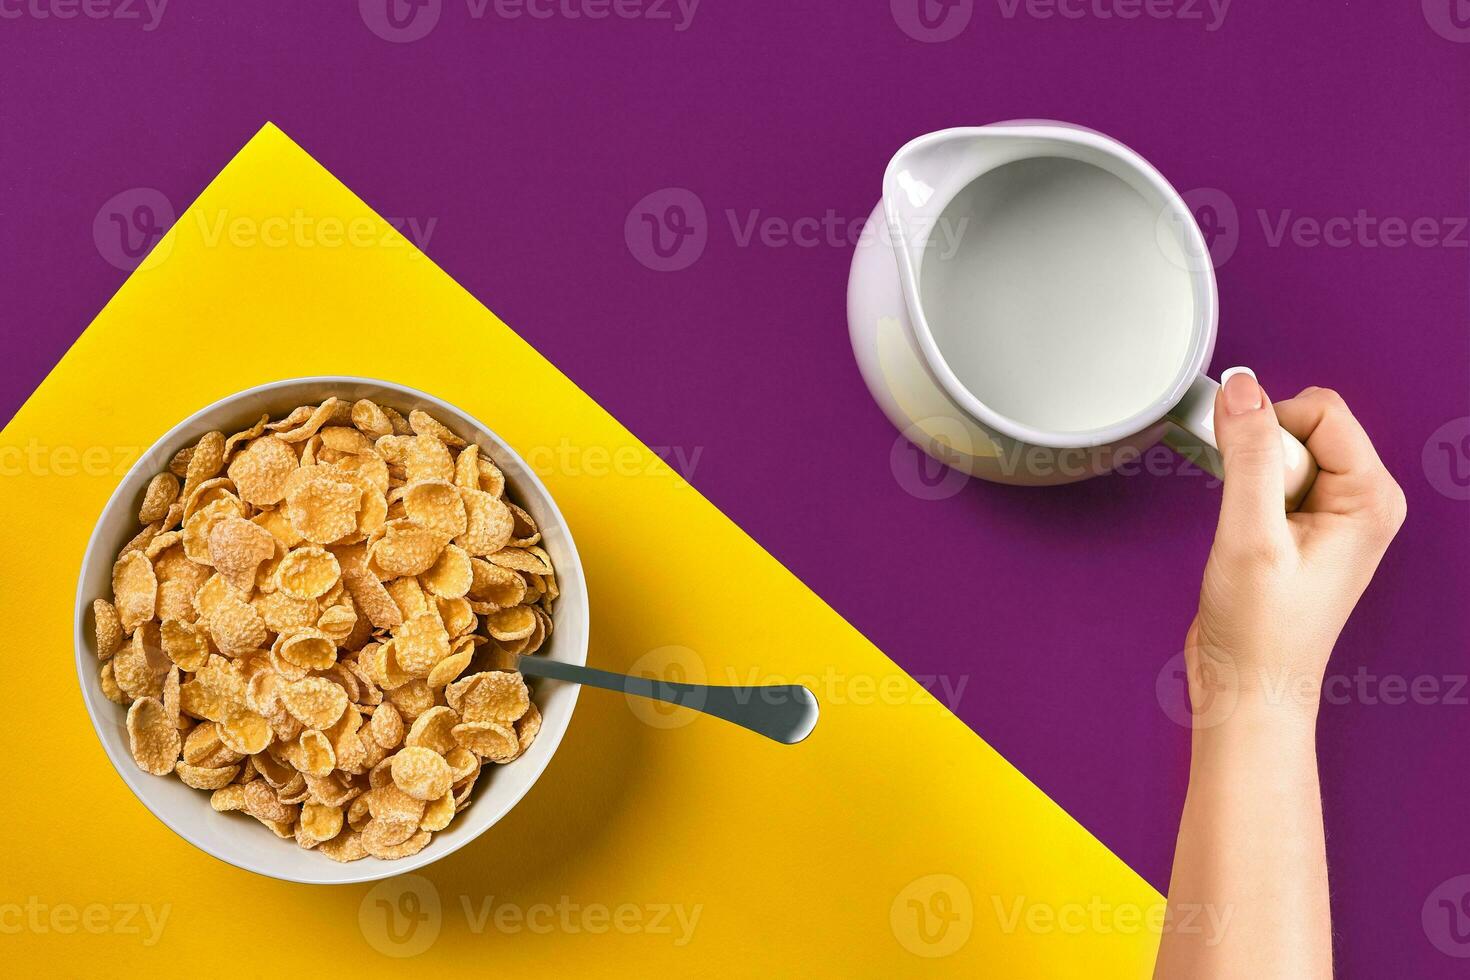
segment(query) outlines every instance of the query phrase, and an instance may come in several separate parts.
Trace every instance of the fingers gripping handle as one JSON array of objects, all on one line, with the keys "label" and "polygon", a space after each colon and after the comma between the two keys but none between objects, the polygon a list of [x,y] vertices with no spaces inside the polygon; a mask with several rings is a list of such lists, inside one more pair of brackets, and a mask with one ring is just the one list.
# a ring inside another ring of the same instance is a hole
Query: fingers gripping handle
[{"label": "fingers gripping handle", "polygon": [[[1164,436],[1164,442],[1177,452],[1218,477],[1224,477],[1223,467],[1214,430],[1214,406],[1221,383],[1201,374],[1169,416],[1172,424]],[[1281,435],[1285,473],[1285,507],[1289,512],[1300,506],[1317,475],[1318,467],[1307,448],[1290,433],[1282,428]]]}]

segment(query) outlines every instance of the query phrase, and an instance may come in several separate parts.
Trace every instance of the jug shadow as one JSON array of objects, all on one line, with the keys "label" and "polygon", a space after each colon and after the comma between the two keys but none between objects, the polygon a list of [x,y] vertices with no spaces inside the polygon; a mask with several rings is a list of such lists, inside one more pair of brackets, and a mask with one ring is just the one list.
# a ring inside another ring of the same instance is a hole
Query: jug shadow
[{"label": "jug shadow", "polygon": [[[1090,540],[1109,540],[1157,525],[1161,509],[1185,508],[1179,501],[1190,500],[1194,509],[1212,524],[1218,503],[1218,479],[1178,459],[1169,474],[1136,473],[1128,476],[1110,473],[1072,483],[1040,487],[1011,485],[970,478],[957,496],[977,515],[1053,536],[1060,532]],[[1193,489],[1181,488],[1180,483],[1192,484]]]}]

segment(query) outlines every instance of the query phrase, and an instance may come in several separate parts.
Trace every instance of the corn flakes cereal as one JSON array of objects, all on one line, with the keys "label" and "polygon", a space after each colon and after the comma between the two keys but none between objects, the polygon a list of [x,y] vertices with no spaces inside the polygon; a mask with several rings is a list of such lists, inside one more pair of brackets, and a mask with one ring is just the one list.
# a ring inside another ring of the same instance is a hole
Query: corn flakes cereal
[{"label": "corn flakes cereal", "polygon": [[531,636],[537,625],[536,617],[529,606],[521,605],[496,611],[486,617],[487,632],[496,640],[507,641],[519,640]]},{"label": "corn flakes cereal", "polygon": [[223,722],[217,722],[221,744],[243,755],[261,752],[269,745],[272,737],[272,731],[265,718],[244,707],[237,707],[229,711]]},{"label": "corn flakes cereal", "polygon": [[389,578],[417,576],[433,566],[448,539],[432,528],[414,523],[410,518],[388,520],[383,529],[383,536],[368,548],[368,562]]},{"label": "corn flakes cereal", "polygon": [[513,729],[495,722],[482,721],[462,723],[453,727],[453,735],[457,743],[481,758],[493,762],[507,762],[519,755],[519,742]]},{"label": "corn flakes cereal", "polygon": [[529,706],[529,692],[519,672],[501,671],[485,671],[462,679],[448,686],[445,691],[446,703],[457,711],[465,722],[491,721],[509,723],[522,716]]},{"label": "corn flakes cereal", "polygon": [[446,706],[435,706],[420,715],[413,723],[404,740],[405,746],[427,748],[436,753],[444,755],[457,746],[451,733],[454,726],[459,723],[459,717],[454,710]]},{"label": "corn flakes cereal", "polygon": [[154,476],[146,488],[143,501],[138,512],[138,519],[141,524],[147,525],[164,519],[175,500],[179,497],[180,485],[178,478],[166,471]]},{"label": "corn flakes cereal", "polygon": [[449,447],[456,448],[466,447],[466,442],[427,413],[416,409],[411,411],[408,417],[409,425],[416,434],[424,436],[431,436],[437,439]]},{"label": "corn flakes cereal", "polygon": [[514,518],[505,503],[500,499],[484,491],[460,488],[467,515],[466,530],[455,538],[455,542],[472,556],[490,556],[505,549],[511,538],[514,526]]},{"label": "corn flakes cereal", "polygon": [[114,664],[109,660],[102,664],[99,673],[99,685],[105,697],[112,702],[125,706],[129,705],[131,698],[121,689],[116,680],[114,670]]},{"label": "corn flakes cereal", "polygon": [[210,564],[233,585],[244,593],[254,587],[257,568],[275,555],[276,540],[267,530],[239,516],[228,516],[213,524],[209,532],[208,545]]},{"label": "corn flakes cereal", "polygon": [[383,409],[370,400],[363,399],[354,403],[351,410],[351,422],[363,433],[374,440],[393,433],[393,425]]},{"label": "corn flakes cereal", "polygon": [[338,720],[348,704],[345,691],[337,684],[320,677],[308,677],[289,682],[281,687],[279,697],[287,712],[308,728],[325,729]]},{"label": "corn flakes cereal", "polygon": [[394,647],[397,664],[413,677],[426,677],[433,667],[450,654],[449,638],[442,624],[434,612],[424,612],[407,620],[396,633]]},{"label": "corn flakes cereal", "polygon": [[241,501],[256,506],[270,506],[278,503],[285,497],[287,481],[297,467],[297,456],[287,443],[274,433],[252,439],[230,463],[226,473],[236,486]]},{"label": "corn flakes cereal", "polygon": [[526,713],[515,722],[515,730],[518,740],[520,752],[524,753],[530,746],[541,729],[542,716],[533,701],[528,706]]},{"label": "corn flakes cereal", "polygon": [[510,762],[530,746],[542,722],[511,654],[535,652],[552,632],[551,605],[560,592],[535,519],[506,496],[505,476],[485,452],[420,409],[404,415],[384,404],[329,398],[272,421],[267,415],[231,435],[211,431],[180,451],[145,487],[137,515],[141,528],[118,552],[110,595],[95,599],[92,610],[101,693],[125,708],[130,749],[140,768],[208,793],[214,810],[245,812],[276,836],[335,861],[405,857],[423,848],[466,807],[485,764]]},{"label": "corn flakes cereal", "polygon": [[278,588],[287,596],[300,599],[316,599],[328,593],[341,577],[341,569],[336,555],[317,545],[305,545],[288,552],[277,569],[276,576]]},{"label": "corn flakes cereal", "polygon": [[403,488],[402,497],[405,511],[409,519],[415,523],[439,531],[446,540],[465,533],[467,519],[465,504],[460,494],[460,489],[448,480],[427,480],[409,484]]},{"label": "corn flakes cereal", "polygon": [[229,785],[241,768],[237,765],[218,767],[208,767],[194,766],[179,760],[175,766],[175,771],[183,783],[191,788],[203,790],[217,790]]},{"label": "corn flakes cereal", "polygon": [[188,461],[181,496],[187,500],[196,487],[205,481],[216,476],[224,464],[224,450],[225,438],[222,432],[212,431],[202,436],[195,445]]},{"label": "corn flakes cereal", "polygon": [[178,728],[167,715],[161,701],[151,697],[143,697],[133,702],[127,714],[126,726],[130,750],[140,769],[155,775],[165,775],[171,772],[179,755],[181,744]]},{"label": "corn flakes cereal", "polygon": [[467,594],[473,581],[473,575],[469,555],[457,545],[447,544],[432,567],[421,575],[420,581],[427,590],[442,598],[461,598]]},{"label": "corn flakes cereal", "polygon": [[395,749],[400,745],[405,735],[405,729],[400,713],[389,703],[381,703],[374,709],[369,722],[369,733],[376,742],[385,749]]},{"label": "corn flakes cereal", "polygon": [[107,601],[101,598],[93,600],[93,610],[95,643],[95,652],[99,660],[105,660],[113,656],[122,647],[124,635],[121,621],[115,607]]},{"label": "corn flakes cereal", "polygon": [[454,462],[443,442],[429,434],[403,438],[399,444],[407,482],[411,484],[423,481],[452,481],[454,473]]},{"label": "corn flakes cereal", "polygon": [[232,657],[241,655],[263,647],[267,643],[269,634],[264,622],[254,607],[234,593],[222,595],[208,616],[208,627],[211,638],[220,652]]},{"label": "corn flakes cereal", "polygon": [[297,469],[289,479],[285,502],[287,516],[293,528],[304,540],[321,545],[330,544],[356,531],[362,491],[357,485],[327,466],[311,466]]},{"label": "corn flakes cereal", "polygon": [[122,629],[130,634],[141,624],[153,618],[157,597],[157,581],[152,564],[141,551],[133,551],[122,557],[114,566],[112,577],[114,604]]},{"label": "corn flakes cereal", "polygon": [[442,756],[432,749],[419,746],[409,746],[402,749],[391,758],[391,771],[393,783],[400,790],[417,800],[428,801],[448,793],[452,781],[450,768]]}]

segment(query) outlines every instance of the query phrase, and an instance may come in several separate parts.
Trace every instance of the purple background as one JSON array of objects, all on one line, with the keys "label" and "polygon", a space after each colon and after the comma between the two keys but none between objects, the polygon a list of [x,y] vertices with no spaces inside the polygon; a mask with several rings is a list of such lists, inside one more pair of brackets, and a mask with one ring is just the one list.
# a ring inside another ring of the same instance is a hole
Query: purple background
[{"label": "purple background", "polygon": [[[686,31],[667,20],[471,17],[463,0],[444,0],[440,20],[422,41],[395,45],[375,36],[353,4],[170,2],[155,31],[134,20],[0,19],[0,307],[6,342],[0,410],[9,417],[124,278],[92,237],[93,220],[109,197],[136,187],[156,188],[181,210],[265,120],[273,120],[384,215],[436,221],[425,250],[649,444],[698,454],[691,481],[911,673],[968,683],[955,709],[967,722],[1154,884],[1164,887],[1186,777],[1187,735],[1163,710],[1154,682],[1181,644],[1213,526],[1216,492],[1200,475],[1114,477],[1042,492],[973,484],[937,502],[908,494],[914,464],[865,392],[847,345],[844,306],[849,244],[740,244],[731,220],[861,219],[875,203],[884,162],[904,140],[932,129],[1019,117],[1063,118],[1110,132],[1148,157],[1180,188],[1218,187],[1237,209],[1238,248],[1219,268],[1223,315],[1214,368],[1251,364],[1276,398],[1315,382],[1344,391],[1409,495],[1411,517],[1340,643],[1332,672],[1435,678],[1443,695],[1466,672],[1470,513],[1447,456],[1420,456],[1435,429],[1470,414],[1470,255],[1464,230],[1442,246],[1330,246],[1268,237],[1281,216],[1429,218],[1448,237],[1470,206],[1470,46],[1437,34],[1454,0],[1301,4],[1237,1],[1215,31],[1203,20],[1038,17],[985,1],[952,41],[922,44],[900,29],[913,0],[848,4],[703,0]],[[1463,976],[1446,919],[1420,913],[1435,887],[1470,870],[1464,762],[1470,711],[1461,697],[1398,705],[1352,693],[1322,711],[1321,754],[1342,976]],[[705,251],[683,271],[651,271],[624,239],[625,219],[643,196],[670,186],[692,190],[707,212]]]}]

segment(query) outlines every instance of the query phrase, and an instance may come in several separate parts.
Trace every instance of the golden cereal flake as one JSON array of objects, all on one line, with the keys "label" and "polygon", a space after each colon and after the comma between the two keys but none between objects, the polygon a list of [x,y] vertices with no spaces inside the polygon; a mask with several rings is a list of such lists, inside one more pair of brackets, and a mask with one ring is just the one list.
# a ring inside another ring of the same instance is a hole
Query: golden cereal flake
[{"label": "golden cereal flake", "polygon": [[122,647],[124,636],[121,621],[115,607],[107,601],[99,598],[93,601],[93,610],[95,645],[95,652],[98,660],[106,660],[111,657]]},{"label": "golden cereal flake", "polygon": [[140,770],[156,775],[165,775],[172,771],[180,753],[181,741],[178,729],[168,717],[161,702],[153,697],[144,697],[134,702],[128,710],[126,725],[130,750]]},{"label": "golden cereal flake", "polygon": [[277,542],[268,530],[244,518],[232,515],[214,523],[209,532],[208,545],[210,561],[214,568],[239,590],[247,593],[254,589],[257,570],[261,564],[274,556]]},{"label": "golden cereal flake", "polygon": [[139,522],[146,525],[163,520],[174,502],[179,496],[181,486],[178,478],[168,472],[163,472],[153,476],[145,490],[144,497],[138,513]]},{"label": "golden cereal flake", "polygon": [[391,771],[393,783],[401,791],[417,800],[426,801],[436,799],[449,791],[452,781],[450,767],[441,755],[429,748],[410,746],[402,749],[391,758]]},{"label": "golden cereal flake", "polygon": [[422,410],[414,409],[409,414],[408,421],[411,428],[417,435],[434,437],[450,448],[460,448],[465,446],[466,442],[437,420]]},{"label": "golden cereal flake", "polygon": [[309,677],[289,682],[281,687],[279,696],[282,704],[289,713],[307,727],[319,730],[328,728],[340,718],[349,703],[346,694],[342,687],[325,678]]},{"label": "golden cereal flake", "polygon": [[314,466],[300,468],[292,475],[285,499],[286,513],[292,527],[304,540],[321,545],[330,544],[354,532],[357,527],[362,492],[356,484],[338,477],[329,466]]},{"label": "golden cereal flake", "polygon": [[123,630],[131,634],[140,624],[153,619],[157,595],[157,581],[152,564],[141,551],[134,551],[119,559],[113,568],[112,581],[115,607]]},{"label": "golden cereal flake", "polygon": [[258,507],[275,505],[284,498],[288,480],[297,467],[297,457],[290,445],[274,434],[267,434],[254,439],[230,462],[227,473],[237,489],[240,498],[245,502]]},{"label": "golden cereal flake", "polygon": [[336,555],[317,545],[304,545],[288,552],[277,568],[276,579],[279,590],[290,597],[301,599],[315,599],[328,593],[341,577],[341,569]]}]

